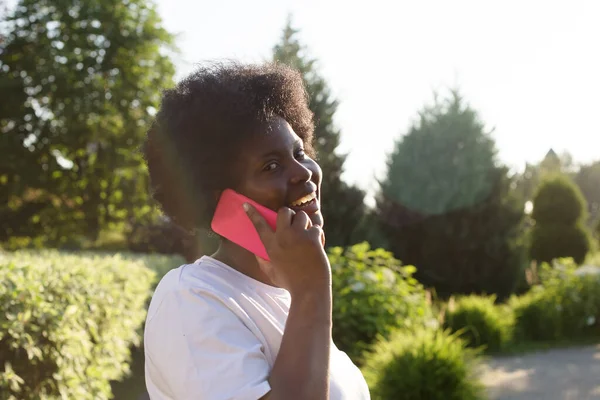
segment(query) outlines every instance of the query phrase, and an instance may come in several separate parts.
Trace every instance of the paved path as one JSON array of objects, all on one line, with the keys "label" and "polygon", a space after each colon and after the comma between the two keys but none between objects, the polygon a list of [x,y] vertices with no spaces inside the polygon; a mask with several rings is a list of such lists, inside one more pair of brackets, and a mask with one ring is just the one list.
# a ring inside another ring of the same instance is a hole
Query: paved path
[{"label": "paved path", "polygon": [[552,350],[520,356],[500,357],[490,360],[484,368],[482,379],[488,389],[491,400],[600,400],[600,344],[595,346]]}]

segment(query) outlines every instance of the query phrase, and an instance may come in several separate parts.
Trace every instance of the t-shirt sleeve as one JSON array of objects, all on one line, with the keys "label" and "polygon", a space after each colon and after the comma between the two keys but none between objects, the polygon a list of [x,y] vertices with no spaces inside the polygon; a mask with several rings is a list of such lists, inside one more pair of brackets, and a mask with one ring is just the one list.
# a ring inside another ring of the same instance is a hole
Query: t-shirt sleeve
[{"label": "t-shirt sleeve", "polygon": [[228,300],[206,290],[189,289],[166,293],[160,304],[154,310],[150,308],[145,330],[146,380],[150,380],[156,393],[151,392],[152,400],[172,399],[183,400],[223,400],[227,399],[246,400],[257,400],[270,391],[268,380],[270,369],[268,362],[263,352],[262,344],[244,323],[238,314],[244,312],[235,308],[235,304],[226,304]]}]

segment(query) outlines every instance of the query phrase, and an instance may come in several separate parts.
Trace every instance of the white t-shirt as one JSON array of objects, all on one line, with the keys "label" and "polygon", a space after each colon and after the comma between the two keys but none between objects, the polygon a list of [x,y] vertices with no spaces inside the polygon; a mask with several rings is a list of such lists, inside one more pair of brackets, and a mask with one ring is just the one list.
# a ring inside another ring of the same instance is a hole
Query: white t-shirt
[{"label": "white t-shirt", "polygon": [[[145,356],[145,373],[147,389],[152,400],[256,400],[270,391],[268,378],[277,356],[289,310],[291,299],[289,292],[257,281],[210,257],[204,256],[193,264],[184,265],[167,273],[160,282],[150,303],[144,334]],[[330,361],[330,400],[370,400],[368,388],[360,371],[351,361],[345,353],[340,351],[332,343]]]}]

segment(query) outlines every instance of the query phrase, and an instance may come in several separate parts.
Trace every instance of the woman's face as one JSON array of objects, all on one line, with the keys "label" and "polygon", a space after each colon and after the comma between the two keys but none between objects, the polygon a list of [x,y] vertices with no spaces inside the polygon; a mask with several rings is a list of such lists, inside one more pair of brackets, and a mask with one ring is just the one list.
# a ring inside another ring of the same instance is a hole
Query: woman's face
[{"label": "woman's face", "polygon": [[234,190],[273,210],[278,210],[282,207],[288,207],[297,212],[302,211],[306,212],[313,224],[323,226],[323,219],[320,209],[320,189],[322,178],[322,171],[318,164],[304,153],[303,142],[284,119],[278,117],[269,124],[269,133],[255,135],[243,145],[239,152],[239,157],[236,161],[236,170],[237,184]]}]

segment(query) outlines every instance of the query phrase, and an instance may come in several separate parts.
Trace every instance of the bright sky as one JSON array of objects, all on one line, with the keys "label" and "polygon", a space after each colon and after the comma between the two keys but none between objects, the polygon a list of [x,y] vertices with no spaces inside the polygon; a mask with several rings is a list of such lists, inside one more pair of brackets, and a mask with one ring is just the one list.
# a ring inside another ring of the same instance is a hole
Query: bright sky
[{"label": "bright sky", "polygon": [[385,160],[396,138],[407,130],[418,109],[432,98],[432,90],[456,85],[490,128],[494,127],[500,159],[515,169],[521,169],[526,161],[538,162],[551,147],[557,152],[570,151],[577,162],[587,162],[600,157],[600,1],[559,1],[384,1],[354,2],[339,0],[248,0],[225,1],[159,0],[159,9],[167,28],[177,34],[182,57],[177,60],[178,78],[190,71],[196,62],[233,57],[245,61],[261,61],[270,57],[272,47],[279,39],[288,14],[292,13],[295,27],[300,29],[300,38],[319,61],[321,70],[341,104],[335,120],[342,131],[342,151],[350,152],[346,167],[345,179],[374,190],[374,176],[383,170]]},{"label": "bright sky", "polygon": [[288,14],[292,14],[295,27],[300,29],[300,38],[319,61],[322,74],[341,103],[335,120],[342,133],[342,151],[350,152],[344,178],[371,190],[375,188],[373,177],[382,173],[386,158],[394,142],[407,128],[419,109],[432,98],[432,90],[457,85],[488,126],[493,127],[501,161],[516,169],[521,169],[526,161],[537,162],[552,146],[557,152],[570,151],[577,163],[600,159],[600,1],[592,0],[426,1],[268,0],[203,1],[189,0],[158,0],[160,12],[168,29],[177,34],[181,55],[177,62],[179,78],[194,68],[193,64],[201,61],[228,58],[250,61],[259,61],[270,58],[272,47],[279,39]]}]

